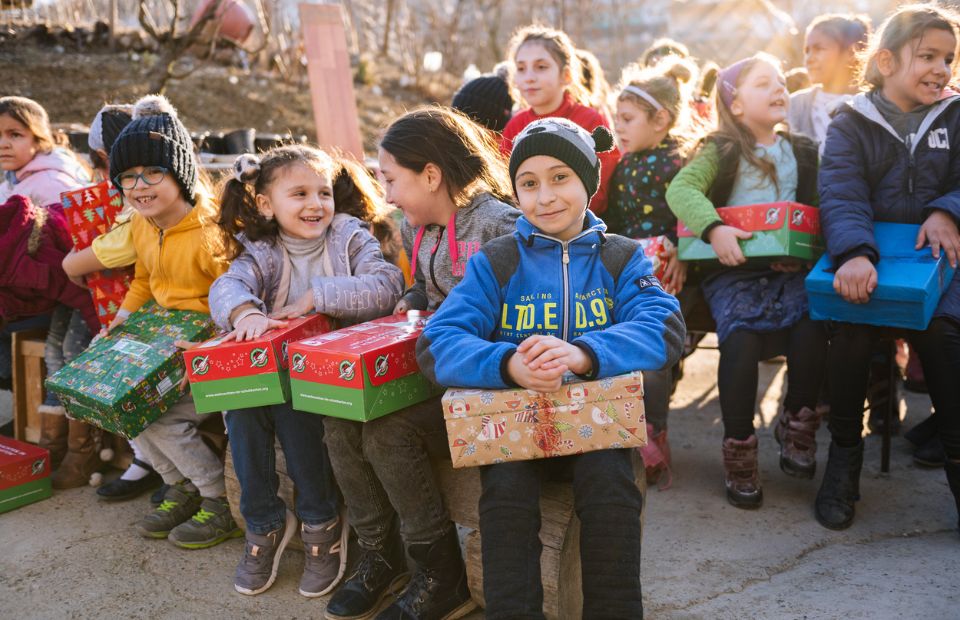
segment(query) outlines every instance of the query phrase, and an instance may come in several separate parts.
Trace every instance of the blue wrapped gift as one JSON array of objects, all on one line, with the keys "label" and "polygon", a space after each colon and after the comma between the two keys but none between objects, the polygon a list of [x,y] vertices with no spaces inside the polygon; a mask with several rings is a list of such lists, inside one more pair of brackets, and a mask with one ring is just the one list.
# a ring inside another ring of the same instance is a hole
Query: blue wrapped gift
[{"label": "blue wrapped gift", "polygon": [[833,288],[835,269],[829,255],[824,254],[807,277],[806,282],[811,318],[815,320],[829,320],[917,330],[926,330],[941,297],[954,275],[944,251],[939,259],[933,258],[930,248],[914,249],[920,225],[875,222],[874,235],[880,258],[877,266],[878,284],[867,304],[853,304],[842,299]]}]

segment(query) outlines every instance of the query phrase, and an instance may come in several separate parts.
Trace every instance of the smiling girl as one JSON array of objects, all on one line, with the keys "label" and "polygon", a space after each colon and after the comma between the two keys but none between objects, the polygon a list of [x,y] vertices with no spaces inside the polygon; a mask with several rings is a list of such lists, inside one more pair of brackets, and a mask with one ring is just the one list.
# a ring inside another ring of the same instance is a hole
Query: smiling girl
[{"label": "smiling girl", "polygon": [[[598,126],[609,127],[609,123],[602,114],[590,106],[590,94],[583,85],[581,64],[574,47],[567,34],[561,31],[534,25],[519,30],[511,39],[509,57],[514,63],[514,85],[529,108],[515,114],[503,131],[500,149],[505,156],[512,152],[514,138],[531,122],[544,117],[562,117],[574,122],[589,132]],[[600,154],[602,165],[600,186],[589,206],[594,213],[601,214],[607,209],[607,188],[620,154],[617,149]]]},{"label": "smiling girl", "polygon": [[[357,218],[337,211],[368,212],[383,198],[370,174],[348,161],[336,161],[321,150],[303,146],[283,146],[261,156],[243,155],[236,161],[233,179],[226,181],[221,201],[221,222],[231,266],[210,289],[211,315],[221,328],[230,332],[223,340],[252,340],[272,329],[285,326],[285,321],[318,311],[350,324],[389,314],[404,288],[401,271],[383,259],[379,243]],[[305,562],[299,590],[306,597],[322,596],[334,588],[346,569],[346,537],[350,529],[339,519],[339,502],[329,459],[323,446],[324,416],[296,411],[288,403],[226,412],[225,418],[236,472],[241,487],[240,508],[246,522],[247,543],[235,576],[235,590],[250,595],[260,594],[273,584],[284,548],[298,528],[305,552]],[[276,438],[280,443],[297,490],[295,515],[278,496],[276,472],[272,465]]]},{"label": "smiling girl", "polygon": [[832,113],[857,93],[859,88],[857,76],[859,65],[858,55],[862,53],[870,33],[870,20],[868,16],[831,14],[818,17],[808,26],[804,43],[804,63],[813,86],[792,94],[789,115],[791,132],[804,134],[822,145]]},{"label": "smiling girl", "polygon": [[815,471],[815,432],[820,423],[815,408],[823,374],[826,337],[822,325],[809,320],[803,266],[787,260],[767,266],[748,266],[738,241],[750,238],[750,233],[723,223],[717,213],[718,207],[792,201],[816,205],[817,150],[810,138],[777,131],[786,118],[789,101],[779,61],[765,53],[738,61],[720,72],[717,90],[718,130],[709,136],[693,160],[676,175],[666,194],[671,211],[704,241],[711,244],[724,269],[703,280],[701,287],[717,327],[720,353],[718,383],[724,428],[722,447],[726,496],[731,505],[743,508],[759,508],[763,498],[758,465],[758,441],[754,426],[759,360],[787,353],[788,388],[775,436],[781,443],[781,469],[789,475],[811,479]]},{"label": "smiling girl", "polygon": [[[867,303],[877,285],[877,248],[873,233],[873,221],[901,222],[921,225],[915,247],[930,246],[934,258],[944,253],[952,266],[960,262],[960,178],[956,149],[960,142],[960,96],[947,86],[953,74],[960,31],[960,16],[933,5],[908,5],[891,14],[871,40],[862,82],[870,89],[841,108],[828,129],[820,176],[822,225],[828,251],[837,267],[833,287],[847,302]],[[829,355],[831,443],[827,467],[815,506],[817,520],[830,529],[848,528],[853,521],[863,455],[862,410],[872,343],[880,336],[876,330],[864,325],[839,324]],[[956,274],[946,289],[927,329],[909,335],[910,346],[918,352],[939,423],[940,439],[947,457],[945,468],[949,485],[960,511],[960,345],[960,278]]]}]

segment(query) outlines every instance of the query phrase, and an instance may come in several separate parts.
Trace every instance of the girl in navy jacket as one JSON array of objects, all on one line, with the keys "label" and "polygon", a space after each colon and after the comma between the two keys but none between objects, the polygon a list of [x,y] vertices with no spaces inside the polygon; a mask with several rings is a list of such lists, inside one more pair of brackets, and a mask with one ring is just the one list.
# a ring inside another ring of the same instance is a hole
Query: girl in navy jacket
[{"label": "girl in navy jacket", "polygon": [[[871,42],[864,78],[870,89],[839,110],[828,130],[819,179],[822,224],[829,254],[838,267],[833,286],[849,303],[867,303],[878,282],[875,264],[879,257],[873,234],[873,221],[922,224],[916,247],[929,245],[934,256],[944,253],[955,267],[960,253],[960,95],[946,88],[952,74],[960,27],[957,14],[929,5],[903,7],[887,19]],[[816,517],[825,528],[844,529],[852,523],[863,454],[862,409],[867,384],[871,342],[878,336],[875,329],[862,325],[839,324],[831,345],[827,368],[831,381],[831,443],[827,468],[816,502]],[[910,333],[909,341],[919,354],[940,426],[941,440],[947,456],[946,474],[960,510],[960,365],[960,278],[955,276],[942,296],[933,319],[926,331]]]},{"label": "girl in navy jacket", "polygon": [[[486,388],[522,387],[540,392],[557,391],[566,370],[591,379],[672,366],[679,357],[685,332],[677,300],[663,291],[637,242],[605,233],[606,225],[586,209],[600,182],[599,152],[610,149],[613,137],[601,126],[591,134],[566,119],[548,118],[533,122],[517,137],[510,161],[510,171],[523,216],[518,220],[516,233],[490,241],[469,261],[466,275],[429,322],[417,346],[419,367],[433,380],[447,386]],[[584,617],[642,618],[639,563],[641,495],[634,480],[629,450],[610,449],[544,461],[505,462],[481,468],[482,494],[479,505],[486,618],[543,618],[543,592],[540,577],[540,481],[545,472],[565,467],[572,471],[576,510],[580,519]]]}]

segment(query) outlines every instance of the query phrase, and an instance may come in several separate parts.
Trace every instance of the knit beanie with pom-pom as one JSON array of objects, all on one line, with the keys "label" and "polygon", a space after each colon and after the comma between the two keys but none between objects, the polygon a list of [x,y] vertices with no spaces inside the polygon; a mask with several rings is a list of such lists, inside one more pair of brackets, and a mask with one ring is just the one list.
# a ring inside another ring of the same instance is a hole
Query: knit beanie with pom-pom
[{"label": "knit beanie with pom-pom", "polygon": [[110,152],[110,174],[113,179],[125,171],[138,166],[163,166],[179,186],[185,198],[191,205],[195,204],[195,193],[198,176],[197,165],[190,134],[179,119],[176,110],[166,98],[160,95],[150,95],[137,100],[133,110],[133,119],[117,137]]}]

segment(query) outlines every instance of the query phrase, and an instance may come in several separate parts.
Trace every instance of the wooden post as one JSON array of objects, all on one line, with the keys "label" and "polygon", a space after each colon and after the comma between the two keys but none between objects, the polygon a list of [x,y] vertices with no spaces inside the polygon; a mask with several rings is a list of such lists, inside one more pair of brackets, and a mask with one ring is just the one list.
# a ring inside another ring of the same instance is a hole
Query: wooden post
[{"label": "wooden post", "polygon": [[358,161],[363,161],[363,150],[351,70],[341,5],[299,4],[301,26],[307,59],[307,69],[313,104],[318,144],[322,147],[333,147],[355,156]]},{"label": "wooden post", "polygon": [[111,0],[110,5],[109,22],[110,50],[115,51],[117,42],[116,33],[118,18],[118,0]]}]

